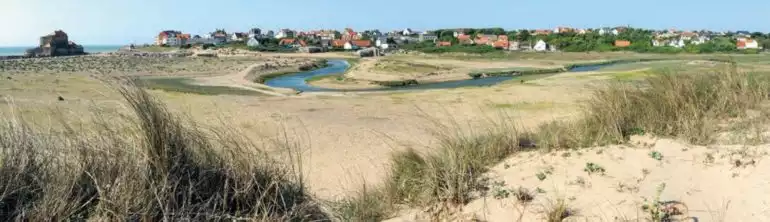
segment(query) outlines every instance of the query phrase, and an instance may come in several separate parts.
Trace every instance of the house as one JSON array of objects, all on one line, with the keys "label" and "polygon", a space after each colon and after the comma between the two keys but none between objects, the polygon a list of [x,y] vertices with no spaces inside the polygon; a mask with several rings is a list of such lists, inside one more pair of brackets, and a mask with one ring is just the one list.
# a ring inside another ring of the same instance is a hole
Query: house
[{"label": "house", "polygon": [[759,41],[753,40],[755,39],[746,38],[740,37],[742,38],[738,38],[736,45],[737,45],[737,49],[741,50],[746,49],[760,49],[758,42]]},{"label": "house", "polygon": [[499,49],[508,49],[510,45],[511,44],[507,41],[495,41],[492,46]]},{"label": "house", "polygon": [[584,29],[579,29],[577,32],[578,34],[583,35],[587,34],[589,31],[590,30]]},{"label": "house", "polygon": [[521,49],[520,46],[520,42],[518,41],[513,41],[509,43],[509,46],[507,50],[512,51],[517,51]]},{"label": "house", "polygon": [[438,47],[451,46],[452,44],[451,42],[447,41],[440,41],[436,43],[436,47]]},{"label": "house", "polygon": [[352,45],[350,41],[345,41],[343,48],[343,49],[347,50],[351,50],[355,49],[354,45]]},{"label": "house", "polygon": [[631,42],[627,40],[615,40],[614,45],[616,47],[622,48],[629,47],[631,44]]},{"label": "house", "polygon": [[438,36],[434,34],[426,33],[421,33],[419,36],[419,41],[421,42],[430,41],[435,42],[438,38]]},{"label": "house", "polygon": [[293,38],[294,38],[296,34],[293,30],[285,29],[281,29],[275,36],[276,39]]},{"label": "house", "polygon": [[307,46],[307,44],[304,40],[300,40],[292,38],[284,38],[279,41],[279,45],[284,46],[288,46],[297,48],[299,47],[303,47]]},{"label": "house", "polygon": [[341,39],[344,40],[348,41],[355,40],[359,40],[363,37],[361,33],[356,32],[352,29],[350,28],[346,28],[342,34],[341,32]]},{"label": "house", "polygon": [[618,35],[623,31],[626,29],[624,28],[602,28],[597,32],[601,35],[608,35],[606,34]]},{"label": "house", "polygon": [[253,28],[249,30],[248,34],[248,38],[256,38],[258,39],[263,38],[262,34],[262,30],[258,28]]},{"label": "house", "polygon": [[470,35],[463,34],[459,34],[457,37],[459,43],[462,44],[474,44],[473,40],[472,40]]},{"label": "house", "polygon": [[247,39],[248,38],[248,34],[247,33],[235,32],[231,34],[231,41],[242,41]]},{"label": "house", "polygon": [[372,46],[371,41],[367,40],[353,40],[349,42],[354,46],[358,48],[367,48]]},{"label": "house", "polygon": [[409,36],[413,34],[417,34],[412,30],[413,29],[407,28],[405,29],[400,33],[405,36]]},{"label": "house", "polygon": [[216,31],[212,33],[209,35],[212,40],[213,44],[223,44],[227,42],[229,37],[225,31],[223,30],[216,30]]},{"label": "house", "polygon": [[538,52],[543,52],[548,50],[549,48],[548,44],[544,41],[542,40],[538,40],[536,44],[532,47],[532,49]]},{"label": "house", "polygon": [[275,38],[275,34],[274,31],[270,30],[264,35],[264,38]]},{"label": "house", "polygon": [[332,40],[331,45],[332,47],[337,48],[344,48],[348,42],[349,41],[337,39],[336,40]]},{"label": "house", "polygon": [[459,30],[455,30],[453,33],[453,37],[458,38],[459,35],[463,35],[465,34],[465,30],[461,29],[457,29]]},{"label": "house", "polygon": [[[156,38],[156,45],[172,45],[168,43],[170,41],[175,44],[178,43],[177,35],[183,34],[179,31],[170,30],[166,30],[161,32],[160,32]],[[179,44],[175,45],[178,46],[178,45]]]},{"label": "house", "polygon": [[696,39],[691,40],[691,44],[698,45],[703,44],[711,40],[710,37],[709,37],[705,35],[701,35],[695,38]]},{"label": "house", "polygon": [[379,47],[384,44],[387,44],[387,37],[381,36],[383,37],[379,37],[375,40],[375,44],[378,48]]},{"label": "house", "polygon": [[559,34],[560,33],[570,33],[575,32],[575,29],[568,27],[558,27],[553,30],[553,33]]},{"label": "house", "polygon": [[246,43],[248,47],[257,47],[261,45],[259,41],[257,39],[255,35],[254,37],[250,37]]}]

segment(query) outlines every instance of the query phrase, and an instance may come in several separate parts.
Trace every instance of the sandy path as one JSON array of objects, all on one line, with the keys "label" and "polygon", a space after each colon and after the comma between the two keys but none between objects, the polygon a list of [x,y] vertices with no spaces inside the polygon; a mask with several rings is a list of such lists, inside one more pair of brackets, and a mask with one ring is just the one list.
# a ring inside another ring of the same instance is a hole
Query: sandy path
[{"label": "sandy path", "polygon": [[268,95],[281,96],[296,94],[295,90],[289,89],[271,87],[266,85],[249,81],[246,77],[256,69],[263,64],[259,63],[260,64],[253,64],[241,72],[211,77],[201,77],[193,78],[193,83],[201,85],[224,86],[257,91]]}]

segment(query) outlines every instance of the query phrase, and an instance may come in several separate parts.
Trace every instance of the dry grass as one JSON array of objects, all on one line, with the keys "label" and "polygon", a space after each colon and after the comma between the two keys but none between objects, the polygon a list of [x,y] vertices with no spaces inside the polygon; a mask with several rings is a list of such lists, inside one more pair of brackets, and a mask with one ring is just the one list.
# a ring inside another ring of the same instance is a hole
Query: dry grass
[{"label": "dry grass", "polygon": [[[128,220],[151,221],[203,220],[212,221],[241,219],[258,220],[311,220],[328,218],[307,192],[301,176],[292,168],[260,152],[259,148],[231,132],[213,130],[203,132],[200,128],[173,115],[160,103],[143,91],[128,85],[119,89],[136,116],[130,118],[128,125],[116,124],[120,121],[102,119],[94,128],[84,129],[66,125],[59,131],[39,131],[28,126],[22,117],[5,118],[0,128],[0,190],[0,218],[10,221],[81,220]],[[130,128],[127,133],[118,129]]]},{"label": "dry grass", "polygon": [[[648,78],[644,83],[637,85],[618,83],[598,90],[587,104],[584,118],[570,122],[548,122],[530,132],[518,130],[509,123],[497,124],[490,128],[475,132],[466,130],[456,124],[450,125],[437,124],[435,134],[441,143],[434,153],[422,154],[409,150],[395,153],[391,159],[391,171],[384,183],[383,193],[376,193],[388,198],[366,197],[379,200],[378,205],[395,206],[401,204],[411,207],[421,207],[439,204],[463,205],[473,198],[472,194],[480,188],[479,178],[491,164],[495,164],[507,156],[522,149],[534,147],[544,150],[588,147],[600,145],[624,143],[631,135],[649,133],[661,136],[681,138],[696,144],[710,144],[723,127],[717,127],[737,118],[747,118],[746,110],[759,109],[761,104],[767,102],[770,83],[763,74],[739,73],[734,65],[729,69],[705,74],[684,74],[668,73]],[[573,214],[564,201],[560,199],[546,213],[547,221],[559,221]],[[357,201],[356,203],[372,205],[371,201]],[[367,209],[365,205],[358,209]]]}]

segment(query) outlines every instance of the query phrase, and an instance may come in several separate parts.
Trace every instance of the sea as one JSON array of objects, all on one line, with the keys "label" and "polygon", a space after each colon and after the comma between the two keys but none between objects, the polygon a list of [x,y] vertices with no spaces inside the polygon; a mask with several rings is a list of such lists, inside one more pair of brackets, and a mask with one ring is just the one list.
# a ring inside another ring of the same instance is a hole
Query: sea
[{"label": "sea", "polygon": [[[113,52],[115,52],[123,46],[117,45],[84,45],[84,51],[88,53]],[[34,46],[29,46],[27,47],[0,47],[0,56],[20,56],[25,54],[26,50],[30,48],[34,48]]]}]

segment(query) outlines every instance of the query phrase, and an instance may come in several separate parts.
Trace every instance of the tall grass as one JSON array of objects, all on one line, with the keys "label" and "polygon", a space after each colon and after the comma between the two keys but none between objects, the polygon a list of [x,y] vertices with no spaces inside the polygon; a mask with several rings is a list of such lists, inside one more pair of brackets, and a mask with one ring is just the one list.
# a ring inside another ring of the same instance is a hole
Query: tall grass
[{"label": "tall grass", "polygon": [[[125,125],[114,126],[121,121],[107,120],[95,123],[91,129],[77,129],[65,124],[64,130],[45,132],[34,130],[21,117],[5,118],[0,129],[0,219],[10,221],[82,220],[126,220],[153,221],[202,220],[213,221],[242,219],[257,220],[321,220],[329,218],[307,192],[300,175],[289,167],[259,151],[258,147],[226,131],[203,131],[191,122],[187,122],[169,112],[164,105],[143,91],[127,85],[119,90],[136,116]],[[130,132],[118,131],[118,127],[131,128]]]}]

